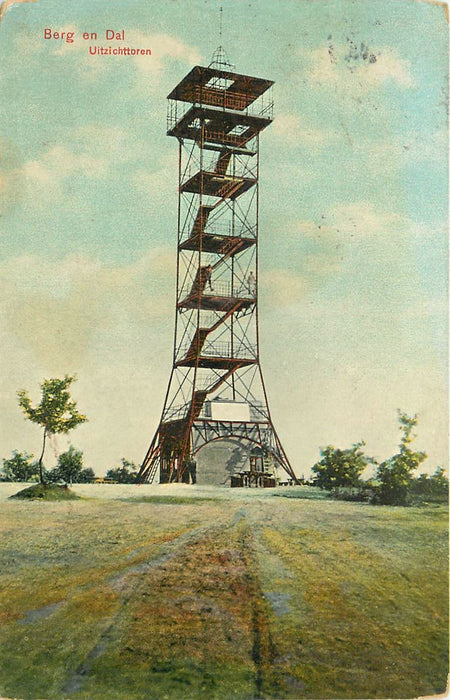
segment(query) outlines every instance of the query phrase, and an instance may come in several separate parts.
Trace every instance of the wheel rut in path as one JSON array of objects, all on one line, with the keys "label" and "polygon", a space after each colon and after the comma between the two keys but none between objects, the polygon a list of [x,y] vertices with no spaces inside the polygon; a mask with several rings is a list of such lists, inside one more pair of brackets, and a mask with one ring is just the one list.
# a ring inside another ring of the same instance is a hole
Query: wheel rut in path
[{"label": "wheel rut in path", "polygon": [[252,696],[258,699],[273,694],[273,652],[269,626],[269,607],[260,586],[252,531],[247,522],[247,513],[245,507],[228,517],[226,522],[203,525],[178,537],[166,545],[165,551],[154,559],[125,570],[110,580],[110,584],[121,592],[121,604],[82,663],[64,685],[63,692],[70,695],[80,691],[88,677],[95,683],[94,661],[118,644],[130,665],[136,657],[160,677],[162,668],[173,669],[186,655],[189,648],[189,659],[196,659],[197,671],[205,669],[205,678],[213,667],[223,665],[223,659],[230,659],[249,677],[253,676]]},{"label": "wheel rut in path", "polygon": [[62,688],[62,692],[68,695],[75,693],[82,689],[83,684],[92,667],[92,662],[103,654],[109,645],[115,638],[115,628],[126,607],[133,597],[137,589],[142,583],[140,578],[130,575],[137,574],[144,574],[163,565],[173,557],[190,542],[200,537],[208,530],[210,526],[201,526],[184,533],[165,543],[163,553],[155,558],[142,563],[124,568],[120,573],[109,578],[108,583],[114,588],[121,591],[121,601],[119,609],[101,633],[96,644],[87,655],[85,659],[66,682]]}]

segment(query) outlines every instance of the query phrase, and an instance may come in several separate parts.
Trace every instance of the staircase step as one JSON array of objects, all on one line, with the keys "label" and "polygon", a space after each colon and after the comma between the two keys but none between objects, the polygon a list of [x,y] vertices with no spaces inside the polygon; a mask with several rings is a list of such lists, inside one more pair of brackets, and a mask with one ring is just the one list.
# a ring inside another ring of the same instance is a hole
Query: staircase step
[{"label": "staircase step", "polygon": [[226,150],[222,152],[217,162],[215,169],[215,173],[222,175],[225,175],[232,155],[231,151]]}]

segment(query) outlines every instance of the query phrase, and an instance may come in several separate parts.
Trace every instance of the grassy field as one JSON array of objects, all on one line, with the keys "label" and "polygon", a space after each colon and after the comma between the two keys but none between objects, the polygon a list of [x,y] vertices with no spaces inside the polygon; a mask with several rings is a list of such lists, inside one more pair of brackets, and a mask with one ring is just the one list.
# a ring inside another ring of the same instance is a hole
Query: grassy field
[{"label": "grassy field", "polygon": [[277,698],[412,698],[445,692],[447,666],[447,507],[389,508],[311,498],[313,490],[298,488],[295,495],[306,494],[309,498],[284,498],[282,490],[219,489],[178,485],[127,487],[98,485],[74,487],[82,499],[63,502],[26,502],[7,500],[21,485],[0,483],[0,694],[6,697],[87,700]]}]

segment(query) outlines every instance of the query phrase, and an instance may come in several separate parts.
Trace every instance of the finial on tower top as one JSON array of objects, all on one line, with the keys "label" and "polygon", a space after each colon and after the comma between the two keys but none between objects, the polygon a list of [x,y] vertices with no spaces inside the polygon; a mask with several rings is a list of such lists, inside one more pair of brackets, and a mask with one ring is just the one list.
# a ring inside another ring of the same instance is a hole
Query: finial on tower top
[{"label": "finial on tower top", "polygon": [[209,67],[234,72],[235,67],[229,60],[224,48],[221,45],[214,51]]},{"label": "finial on tower top", "polygon": [[223,49],[222,42],[223,18],[223,8],[221,5],[219,11],[219,45],[213,54],[209,67],[216,68],[221,70],[234,71],[235,67],[229,60],[224,48]]}]

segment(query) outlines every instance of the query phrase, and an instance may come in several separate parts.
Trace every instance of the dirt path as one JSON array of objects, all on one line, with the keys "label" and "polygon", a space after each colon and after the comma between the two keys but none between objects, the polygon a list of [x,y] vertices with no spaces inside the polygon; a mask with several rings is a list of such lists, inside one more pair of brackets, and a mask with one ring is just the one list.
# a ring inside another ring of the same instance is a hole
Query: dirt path
[{"label": "dirt path", "polygon": [[101,689],[106,667],[114,663],[115,676],[127,676],[129,697],[139,697],[139,689],[130,687],[130,665],[138,666],[139,678],[146,677],[153,697],[177,697],[177,688],[184,684],[183,697],[228,697],[238,693],[239,697],[258,698],[273,693],[274,680],[272,668],[273,652],[270,637],[268,617],[269,610],[258,580],[252,533],[244,509],[239,509],[228,525],[216,523],[200,527],[171,541],[163,554],[156,558],[122,573],[111,581],[111,585],[121,589],[121,606],[83,662],[61,690],[67,696],[92,698],[110,694],[111,689]]}]

